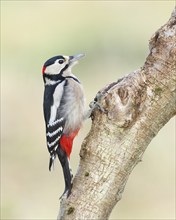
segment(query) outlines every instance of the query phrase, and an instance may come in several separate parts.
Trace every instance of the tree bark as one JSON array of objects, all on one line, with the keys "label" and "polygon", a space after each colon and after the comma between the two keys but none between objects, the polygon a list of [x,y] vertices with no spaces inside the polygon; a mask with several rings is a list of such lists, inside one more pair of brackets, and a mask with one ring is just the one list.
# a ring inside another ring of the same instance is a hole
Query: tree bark
[{"label": "tree bark", "polygon": [[157,31],[150,40],[149,45],[150,52],[143,66],[138,70],[132,72],[118,81],[111,84],[102,89],[99,93],[99,102],[105,111],[101,111],[97,108],[93,111],[92,118],[92,128],[82,144],[80,155],[80,162],[77,173],[73,181],[73,186],[71,194],[68,198],[62,198],[58,218],[62,220],[69,219],[69,220],[84,219],[107,219],[116,203],[121,199],[123,191],[129,176],[134,167],[140,162],[143,154],[148,145],[158,132],[176,113],[175,103],[176,99],[176,49],[175,45],[176,41],[176,10],[174,10],[168,22]]}]

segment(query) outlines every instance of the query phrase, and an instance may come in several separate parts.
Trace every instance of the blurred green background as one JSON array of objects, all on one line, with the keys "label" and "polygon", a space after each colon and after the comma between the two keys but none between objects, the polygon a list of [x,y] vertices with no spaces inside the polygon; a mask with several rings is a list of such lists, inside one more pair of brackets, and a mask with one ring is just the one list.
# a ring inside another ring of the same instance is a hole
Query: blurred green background
[{"label": "blurred green background", "polygon": [[[142,66],[148,53],[148,41],[155,31],[168,20],[176,1],[1,1],[1,112],[1,215],[1,219],[31,220],[36,219],[56,219],[59,207],[59,198],[64,189],[64,185],[61,167],[57,160],[54,172],[48,172],[48,165],[49,155],[46,147],[44,121],[42,108],[43,96],[43,84],[41,70],[43,63],[52,56],[61,54],[70,55],[84,52],[87,56],[74,68],[74,72],[83,83],[88,104],[94,97],[97,91],[107,84]],[[113,210],[110,219],[165,219],[170,220],[175,218],[175,158],[174,139],[175,131],[174,118],[160,132],[150,145],[144,155],[143,160],[134,170],[129,179],[121,201]],[[74,143],[74,147],[71,159],[71,166],[74,174],[78,166],[80,145],[90,128],[91,120],[87,120],[80,133]]]}]

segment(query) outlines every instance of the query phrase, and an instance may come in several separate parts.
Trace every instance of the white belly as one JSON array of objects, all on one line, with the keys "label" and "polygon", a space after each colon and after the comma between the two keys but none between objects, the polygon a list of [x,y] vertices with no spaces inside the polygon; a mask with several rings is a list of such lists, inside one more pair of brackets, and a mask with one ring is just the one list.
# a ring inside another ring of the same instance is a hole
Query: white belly
[{"label": "white belly", "polygon": [[83,90],[81,84],[72,79],[68,79],[68,83],[66,87],[65,88],[64,101],[64,105],[62,109],[61,110],[61,116],[63,113],[64,118],[67,118],[66,123],[64,128],[64,132],[65,134],[69,134],[78,129],[81,127],[84,118],[85,110],[85,100]]}]

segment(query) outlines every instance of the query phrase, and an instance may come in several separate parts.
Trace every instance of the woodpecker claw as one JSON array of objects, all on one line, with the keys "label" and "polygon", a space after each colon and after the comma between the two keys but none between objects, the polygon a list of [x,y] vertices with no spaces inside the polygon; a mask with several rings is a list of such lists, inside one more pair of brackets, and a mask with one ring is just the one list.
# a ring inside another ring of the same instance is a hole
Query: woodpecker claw
[{"label": "woodpecker claw", "polygon": [[66,188],[62,195],[61,195],[59,199],[64,199],[65,197],[65,199],[69,197],[71,193],[72,185],[72,183],[70,188]]},{"label": "woodpecker claw", "polygon": [[106,111],[102,106],[100,102],[102,97],[103,97],[104,94],[102,92],[98,92],[96,96],[92,102],[91,101],[89,105],[90,109],[88,112],[88,118],[93,116],[92,115],[92,114],[95,109],[98,108],[101,112],[105,113]]},{"label": "woodpecker claw", "polygon": [[92,111],[97,108],[102,112],[105,112],[105,109],[103,108],[101,104],[96,101],[92,101],[89,105],[90,109],[91,107],[91,111]]}]

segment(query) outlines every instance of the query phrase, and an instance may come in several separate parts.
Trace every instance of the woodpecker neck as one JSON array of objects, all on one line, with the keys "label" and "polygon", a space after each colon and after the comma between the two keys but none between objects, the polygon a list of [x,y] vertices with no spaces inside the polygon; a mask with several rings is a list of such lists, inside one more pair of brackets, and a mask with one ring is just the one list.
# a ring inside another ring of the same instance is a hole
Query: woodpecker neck
[{"label": "woodpecker neck", "polygon": [[44,73],[43,78],[45,85],[53,85],[57,83],[61,82],[66,78],[61,75],[62,74],[54,75],[45,74]]},{"label": "woodpecker neck", "polygon": [[71,72],[68,76],[67,74],[64,76],[60,74],[56,75],[53,75],[45,74],[44,73],[43,78],[45,85],[54,85],[63,81],[68,78],[70,78],[74,80],[78,83],[80,83],[80,81],[75,77],[77,76],[74,76]]}]

